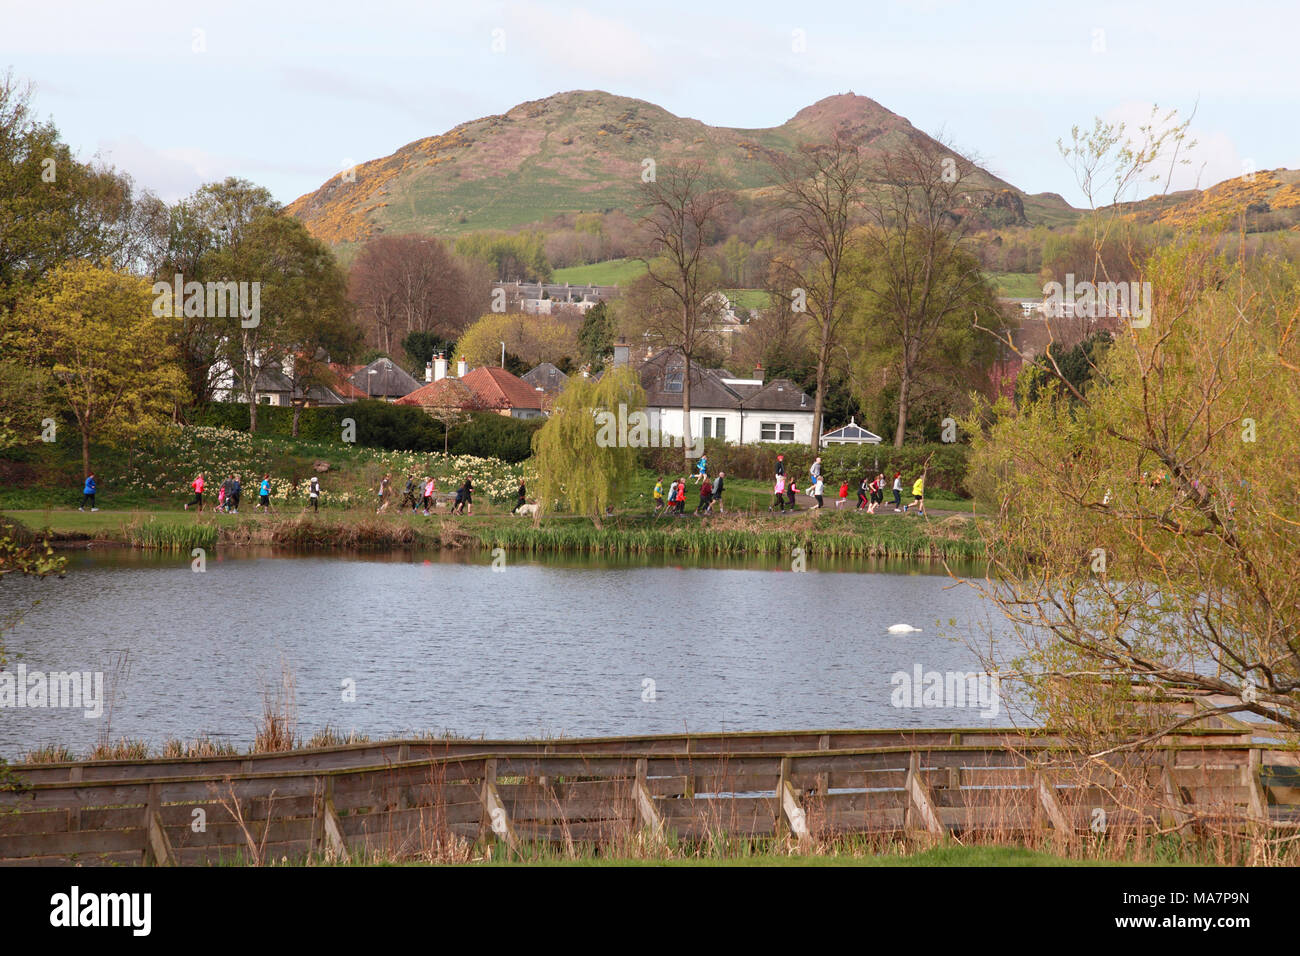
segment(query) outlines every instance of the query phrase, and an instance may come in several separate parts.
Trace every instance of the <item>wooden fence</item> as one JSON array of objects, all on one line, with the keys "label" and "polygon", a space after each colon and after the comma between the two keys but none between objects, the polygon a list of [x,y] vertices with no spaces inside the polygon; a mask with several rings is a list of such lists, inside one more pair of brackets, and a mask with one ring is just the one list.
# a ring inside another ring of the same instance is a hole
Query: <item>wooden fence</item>
[{"label": "wooden fence", "polygon": [[850,730],[511,741],[420,739],[250,756],[16,766],[21,789],[0,792],[0,861],[5,864],[266,862],[367,852],[390,858],[433,858],[450,846],[499,841],[514,849],[533,842],[619,846],[630,842],[787,837],[801,845],[847,833],[941,836],[948,833],[1053,831],[1065,839],[1103,828],[1157,824],[1249,830],[1300,827],[1300,754],[1291,746],[1233,726],[1180,732],[1143,751],[1085,760],[1052,734],[978,730]]}]

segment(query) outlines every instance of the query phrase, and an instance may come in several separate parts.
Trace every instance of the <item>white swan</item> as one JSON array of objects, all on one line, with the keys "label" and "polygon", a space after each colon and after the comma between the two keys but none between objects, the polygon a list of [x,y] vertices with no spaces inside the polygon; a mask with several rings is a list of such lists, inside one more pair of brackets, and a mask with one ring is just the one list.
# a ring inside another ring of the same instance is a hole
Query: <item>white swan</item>
[{"label": "white swan", "polygon": [[906,633],[919,632],[922,630],[907,624],[896,624],[891,626],[887,629],[889,633]]}]

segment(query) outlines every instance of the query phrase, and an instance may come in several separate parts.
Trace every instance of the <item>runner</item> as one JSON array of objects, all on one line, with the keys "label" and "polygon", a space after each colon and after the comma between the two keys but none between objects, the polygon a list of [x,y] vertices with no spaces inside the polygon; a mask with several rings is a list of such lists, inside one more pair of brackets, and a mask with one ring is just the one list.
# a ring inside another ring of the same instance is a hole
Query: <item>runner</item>
[{"label": "runner", "polygon": [[847,500],[849,489],[849,484],[846,479],[841,485],[838,498],[836,503],[837,509],[843,507]]},{"label": "runner", "polygon": [[783,514],[786,510],[785,499],[785,477],[783,473],[783,464],[779,459],[783,456],[778,456],[778,471],[775,478],[773,493],[773,501],[771,506],[769,506],[769,512],[774,512],[778,507]]},{"label": "runner", "polygon": [[819,510],[824,507],[823,492],[823,480],[820,474],[820,458],[814,466],[818,469],[818,473],[811,490],[817,503],[814,510]]},{"label": "runner", "polygon": [[862,510],[868,507],[869,495],[874,495],[872,479],[865,475],[860,481],[857,496],[857,506],[856,510]]},{"label": "runner", "polygon": [[722,499],[724,487],[725,473],[720,471],[717,480],[714,484],[713,489],[713,500],[718,506],[719,513],[725,514],[725,510],[722,503]]},{"label": "runner", "polygon": [[652,496],[654,507],[653,514],[657,517],[664,505],[664,497],[663,480],[660,476],[657,480],[652,492]]},{"label": "runner", "polygon": [[896,472],[894,477],[892,489],[893,490],[894,510],[896,513],[900,511],[902,488],[901,479],[901,472]]},{"label": "runner", "polygon": [[677,483],[677,480],[674,478],[669,487],[665,506],[667,511],[671,512],[675,510]]},{"label": "runner", "polygon": [[526,488],[524,480],[521,478],[517,494],[517,502],[510,512],[513,514],[520,508],[526,504]]},{"label": "runner", "polygon": [[463,512],[472,516],[472,492],[473,488],[471,478],[467,475],[464,485],[464,493]]},{"label": "runner", "polygon": [[378,490],[378,504],[376,514],[385,512],[390,502],[390,493],[389,489],[390,481],[390,476],[386,473],[380,483]]},{"label": "runner", "polygon": [[93,472],[85,478],[83,486],[83,500],[79,511],[84,511],[87,503],[91,505],[91,511],[95,512],[99,510],[95,505],[95,498],[97,485]]},{"label": "runner", "polygon": [[685,501],[685,487],[687,483],[687,477],[683,476],[678,483],[676,503],[676,513],[679,515],[684,515]]},{"label": "runner", "polygon": [[404,491],[404,496],[398,508],[403,510],[409,502],[412,509],[413,513],[419,509],[419,504],[416,493],[416,483],[414,475],[408,475]]},{"label": "runner", "polygon": [[237,514],[241,496],[242,487],[239,476],[240,475],[236,474],[232,476],[228,498],[228,502],[231,512]]},{"label": "runner", "polygon": [[426,516],[430,515],[430,509],[434,507],[433,503],[436,490],[436,483],[435,479],[426,476],[424,480],[423,493],[423,514]]},{"label": "runner", "polygon": [[220,484],[218,495],[218,510],[224,513],[229,479],[227,479]]},{"label": "runner", "polygon": [[702,454],[697,463],[697,469],[694,478],[697,483],[707,478],[707,457]]},{"label": "runner", "polygon": [[706,474],[702,480],[699,493],[699,501],[696,512],[697,515],[708,514],[711,508],[713,499],[713,486]]},{"label": "runner", "polygon": [[792,511],[797,511],[796,501],[796,497],[799,492],[793,475],[787,484],[787,490],[786,490],[788,505]]},{"label": "runner", "polygon": [[314,475],[310,478],[309,487],[309,495],[310,503],[314,513],[318,513],[318,505],[320,494],[320,486],[318,477]]},{"label": "runner", "polygon": [[191,486],[195,496],[194,500],[184,505],[185,511],[192,505],[196,505],[199,512],[203,511],[203,493],[205,485],[204,476],[201,472],[192,483]]},{"label": "runner", "polygon": [[270,511],[270,498],[271,490],[269,474],[266,474],[261,481],[259,488],[259,503],[257,507],[257,511]]},{"label": "runner", "polygon": [[924,516],[924,473],[914,481],[912,492],[914,501],[904,506],[903,513],[906,514],[911,504],[916,504],[918,515]]}]

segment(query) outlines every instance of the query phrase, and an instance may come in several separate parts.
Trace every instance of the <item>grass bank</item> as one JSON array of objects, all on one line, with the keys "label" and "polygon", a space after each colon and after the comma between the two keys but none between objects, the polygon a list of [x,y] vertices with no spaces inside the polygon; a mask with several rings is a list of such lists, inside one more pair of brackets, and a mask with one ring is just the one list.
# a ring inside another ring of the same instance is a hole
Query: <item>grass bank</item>
[{"label": "grass bank", "polygon": [[379,551],[403,549],[502,549],[515,554],[576,554],[617,556],[655,554],[710,557],[743,556],[794,556],[797,548],[807,557],[871,557],[928,560],[975,560],[984,556],[979,527],[973,516],[954,514],[930,517],[806,511],[781,515],[741,513],[713,516],[654,517],[636,512],[609,517],[598,530],[587,518],[562,516],[533,521],[503,513],[458,517],[413,515],[408,513],[376,515],[368,509],[315,514],[241,515],[178,513],[172,510],[85,513],[72,510],[19,511],[6,513],[35,535],[48,534],[55,545],[71,546],[95,542],[168,552],[187,552],[195,548],[262,546],[297,551]]}]

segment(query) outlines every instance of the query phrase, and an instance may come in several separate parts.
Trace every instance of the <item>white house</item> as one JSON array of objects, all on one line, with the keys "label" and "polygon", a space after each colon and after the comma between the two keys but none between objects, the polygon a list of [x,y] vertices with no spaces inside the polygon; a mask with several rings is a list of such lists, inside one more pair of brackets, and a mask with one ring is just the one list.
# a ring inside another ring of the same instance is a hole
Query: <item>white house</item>
[{"label": "white house", "polygon": [[[691,365],[691,437],[720,439],[737,444],[768,442],[812,444],[813,400],[790,380],[779,379],[764,383],[760,367],[753,378],[738,378],[724,369],[710,369]],[[665,350],[649,357],[639,370],[641,384],[646,394],[646,408],[652,430],[659,430],[666,436],[683,438],[684,361],[676,350]]]}]

